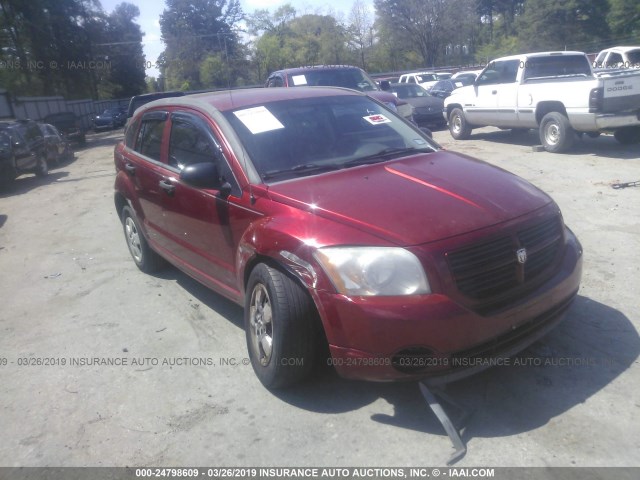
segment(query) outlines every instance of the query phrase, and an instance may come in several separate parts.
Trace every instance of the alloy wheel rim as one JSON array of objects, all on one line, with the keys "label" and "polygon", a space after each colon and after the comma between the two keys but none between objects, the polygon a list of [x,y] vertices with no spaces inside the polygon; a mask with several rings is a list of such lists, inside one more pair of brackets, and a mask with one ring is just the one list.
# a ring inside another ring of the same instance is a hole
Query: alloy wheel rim
[{"label": "alloy wheel rim", "polygon": [[139,233],[133,220],[131,217],[127,217],[125,223],[125,231],[128,245],[131,253],[134,258],[138,263],[142,263],[142,250],[140,240]]},{"label": "alloy wheel rim", "polygon": [[259,283],[254,287],[251,298],[249,316],[250,314],[250,334],[253,351],[258,355],[258,360],[262,366],[267,366],[270,362],[273,350],[273,314],[270,299],[267,291],[264,285]]}]

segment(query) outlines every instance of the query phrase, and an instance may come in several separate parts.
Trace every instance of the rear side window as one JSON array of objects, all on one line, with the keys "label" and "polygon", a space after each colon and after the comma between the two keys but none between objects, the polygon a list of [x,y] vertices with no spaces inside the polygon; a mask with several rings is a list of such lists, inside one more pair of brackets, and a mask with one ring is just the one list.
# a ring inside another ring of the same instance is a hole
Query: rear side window
[{"label": "rear side window", "polygon": [[143,118],[138,134],[135,150],[139,152],[139,153],[157,161],[161,161],[161,148],[163,132],[166,122],[166,116],[161,119],[152,117],[147,119]]}]

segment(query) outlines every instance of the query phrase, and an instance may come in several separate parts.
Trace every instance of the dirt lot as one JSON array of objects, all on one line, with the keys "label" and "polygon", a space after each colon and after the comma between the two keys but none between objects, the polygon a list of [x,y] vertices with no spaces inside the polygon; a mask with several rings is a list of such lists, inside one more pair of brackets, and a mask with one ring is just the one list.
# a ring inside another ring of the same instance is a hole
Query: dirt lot
[{"label": "dirt lot", "polygon": [[[0,383],[3,392],[0,398],[0,466],[121,466],[144,465],[205,466],[442,466],[452,452],[448,438],[422,399],[416,384],[380,384],[343,381],[326,368],[312,382],[284,392],[274,394],[261,387],[246,359],[241,309],[202,287],[173,268],[153,277],[140,273],[130,258],[112,202],[114,173],[112,151],[120,132],[92,136],[74,160],[52,170],[48,178],[20,177],[11,190],[0,195]],[[562,325],[522,355],[529,365],[496,368],[449,387],[449,394],[475,409],[464,436],[470,450],[458,466],[640,466],[640,371],[639,367],[640,187],[612,190],[611,183],[640,180],[640,148],[619,146],[611,137],[581,140],[572,154],[534,153],[531,147],[538,143],[535,132],[520,135],[484,128],[466,142],[454,142],[445,130],[433,135],[445,147],[484,159],[524,177],[553,196],[585,249],[584,277],[579,296]],[[87,365],[96,357],[127,365]]]}]

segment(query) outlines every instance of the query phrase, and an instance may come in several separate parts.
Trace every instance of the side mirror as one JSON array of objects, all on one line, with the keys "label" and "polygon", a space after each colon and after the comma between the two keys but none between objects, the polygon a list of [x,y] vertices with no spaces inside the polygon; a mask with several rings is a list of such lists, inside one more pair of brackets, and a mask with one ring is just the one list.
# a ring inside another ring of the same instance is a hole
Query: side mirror
[{"label": "side mirror", "polygon": [[180,172],[180,179],[186,183],[196,188],[215,189],[220,189],[221,183],[218,170],[216,164],[211,162],[205,162],[188,165]]},{"label": "side mirror", "polygon": [[391,89],[390,84],[391,83],[387,80],[383,80],[380,82],[380,86],[381,90],[385,91],[389,91]]}]

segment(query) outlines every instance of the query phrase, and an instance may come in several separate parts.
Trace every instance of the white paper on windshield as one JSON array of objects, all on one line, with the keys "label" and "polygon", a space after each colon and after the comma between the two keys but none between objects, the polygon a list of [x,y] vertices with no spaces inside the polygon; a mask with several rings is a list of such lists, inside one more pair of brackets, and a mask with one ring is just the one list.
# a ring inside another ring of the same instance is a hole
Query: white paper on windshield
[{"label": "white paper on windshield", "polygon": [[294,86],[307,85],[307,81],[305,75],[293,75],[292,78]]},{"label": "white paper on windshield", "polygon": [[373,114],[375,115],[371,115],[363,117],[366,121],[373,125],[381,124],[386,123],[391,123],[391,120],[389,119],[385,116],[381,114]]},{"label": "white paper on windshield", "polygon": [[256,134],[283,128],[285,128],[274,115],[264,106],[260,106],[234,112],[235,116],[249,129],[252,134]]}]

